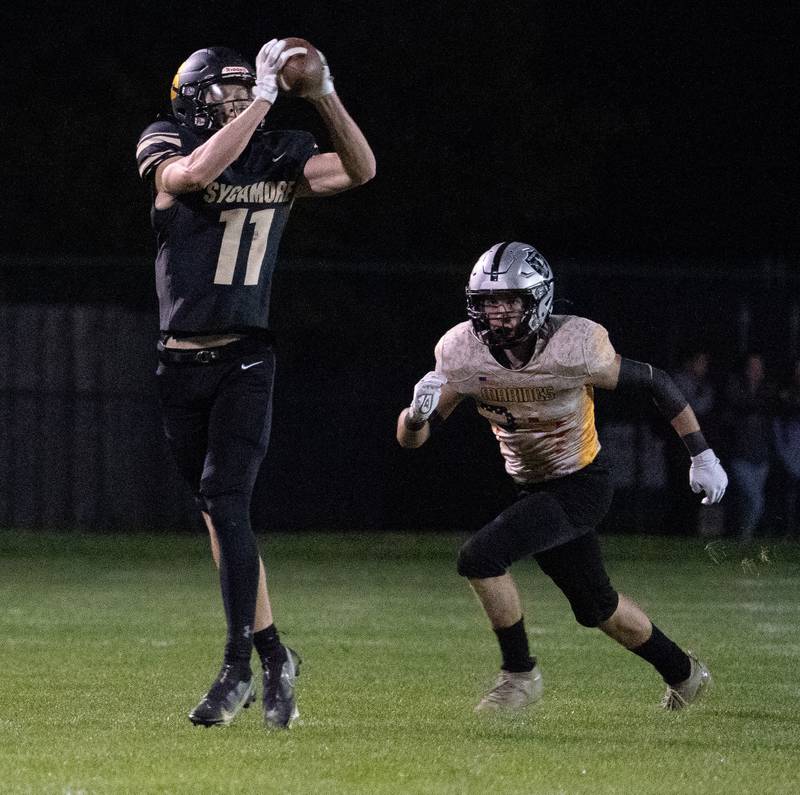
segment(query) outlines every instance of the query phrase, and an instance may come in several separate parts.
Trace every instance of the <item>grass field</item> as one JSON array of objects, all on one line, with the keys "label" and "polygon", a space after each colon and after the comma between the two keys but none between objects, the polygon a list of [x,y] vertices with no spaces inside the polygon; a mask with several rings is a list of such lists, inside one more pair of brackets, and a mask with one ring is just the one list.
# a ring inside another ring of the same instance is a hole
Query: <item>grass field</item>
[{"label": "grass field", "polygon": [[0,531],[0,792],[5,793],[493,793],[800,793],[800,547],[777,544],[745,550],[718,543],[708,554],[702,541],[610,536],[604,540],[610,573],[617,587],[635,597],[668,634],[703,656],[716,678],[709,699],[683,714],[666,714],[657,707],[663,688],[655,672],[597,632],[576,625],[563,598],[532,564],[516,566],[532,642],[545,676],[546,694],[543,703],[515,718],[476,718],[471,708],[497,672],[498,657],[493,638],[473,597],[453,569],[459,537],[436,535],[299,535],[262,538],[276,611],[285,640],[305,657],[299,692],[301,719],[290,732],[266,732],[258,709],[247,710],[227,730],[194,728],[185,715],[216,674],[223,637],[221,602],[205,539],[198,537],[47,535]]}]

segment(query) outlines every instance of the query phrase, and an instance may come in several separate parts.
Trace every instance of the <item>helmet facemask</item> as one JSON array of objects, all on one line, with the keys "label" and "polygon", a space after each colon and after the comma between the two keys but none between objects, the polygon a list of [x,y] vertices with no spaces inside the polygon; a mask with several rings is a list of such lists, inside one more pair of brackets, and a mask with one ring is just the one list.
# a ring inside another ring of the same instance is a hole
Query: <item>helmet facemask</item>
[{"label": "helmet facemask", "polygon": [[219,129],[246,110],[253,103],[253,85],[240,81],[228,81],[209,84],[199,92],[198,106],[210,119],[212,129]]},{"label": "helmet facemask", "polygon": [[520,291],[467,291],[468,316],[472,322],[473,333],[481,342],[491,347],[512,348],[525,342],[537,333],[542,324],[537,313],[539,302],[547,291],[544,284],[530,290]]}]

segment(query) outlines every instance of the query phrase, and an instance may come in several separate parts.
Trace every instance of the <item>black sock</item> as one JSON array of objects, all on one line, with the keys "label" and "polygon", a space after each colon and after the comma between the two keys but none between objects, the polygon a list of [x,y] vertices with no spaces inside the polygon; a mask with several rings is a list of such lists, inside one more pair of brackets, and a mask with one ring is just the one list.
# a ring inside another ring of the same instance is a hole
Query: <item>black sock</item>
[{"label": "black sock", "polygon": [[267,627],[253,634],[253,642],[256,650],[261,660],[262,666],[266,667],[268,660],[274,659],[277,656],[281,656],[286,654],[285,650],[280,641],[279,633],[274,623]]},{"label": "black sock", "polygon": [[500,646],[502,657],[502,669],[511,672],[522,672],[531,671],[535,664],[536,660],[530,656],[528,641],[524,626],[524,621],[522,617],[518,622],[508,627],[494,629]]},{"label": "black sock", "polygon": [[691,671],[691,661],[687,654],[654,625],[652,625],[652,635],[644,644],[630,650],[654,666],[667,684],[674,685],[687,679]]}]

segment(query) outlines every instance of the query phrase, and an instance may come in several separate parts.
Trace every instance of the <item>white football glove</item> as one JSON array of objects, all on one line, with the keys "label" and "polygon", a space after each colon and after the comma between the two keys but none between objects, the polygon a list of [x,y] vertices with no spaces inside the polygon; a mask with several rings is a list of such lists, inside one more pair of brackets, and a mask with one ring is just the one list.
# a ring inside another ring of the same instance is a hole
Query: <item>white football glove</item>
[{"label": "white football glove", "polygon": [[254,88],[254,97],[263,99],[271,103],[275,102],[278,92],[277,75],[289,56],[283,52],[287,43],[283,40],[272,39],[263,46],[256,57],[255,63],[256,69],[256,84]]},{"label": "white football glove", "polygon": [[728,477],[713,450],[709,448],[697,455],[691,457],[691,463],[689,475],[690,487],[695,494],[704,491],[706,495],[702,500],[702,504],[707,505],[719,502],[722,498],[728,484]]},{"label": "white football glove", "polygon": [[301,96],[310,101],[315,101],[334,92],[335,89],[327,60],[323,53],[318,50],[322,65],[322,75],[318,85],[305,91]]},{"label": "white football glove", "polygon": [[428,420],[436,408],[440,399],[442,387],[446,382],[446,378],[432,370],[424,376],[414,387],[413,399],[406,417],[413,423],[422,423]]}]

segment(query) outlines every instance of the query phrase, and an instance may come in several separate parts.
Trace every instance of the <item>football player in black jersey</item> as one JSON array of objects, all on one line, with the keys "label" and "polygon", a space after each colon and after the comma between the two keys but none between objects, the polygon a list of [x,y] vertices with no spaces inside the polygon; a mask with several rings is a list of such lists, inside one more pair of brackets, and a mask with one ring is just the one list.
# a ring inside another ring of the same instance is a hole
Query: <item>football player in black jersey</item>
[{"label": "football player in black jersey", "polygon": [[210,535],[213,558],[218,565],[228,633],[222,668],[213,685],[188,716],[195,725],[226,725],[256,698],[250,660],[254,644],[263,664],[263,702],[267,727],[288,727],[298,714],[293,690],[300,658],[281,643],[273,620],[264,571],[250,523],[250,500],[257,473],[266,452],[271,423],[274,359],[268,323],[270,288],[280,239],[294,198],[335,194],[367,182],[375,173],[375,159],[369,144],[338,98],[324,55],[321,78],[302,95],[316,107],[329,132],[335,151],[320,154],[310,133],[294,130],[264,131],[262,122],[277,98],[279,72],[289,55],[284,41],[272,39],[257,54],[255,69],[235,51],[217,46],[196,51],[179,68],[171,87],[172,115],[146,127],[136,147],[139,173],[152,187],[151,220],[157,243],[156,272],[160,317],[158,384],[165,434],[180,471],[194,491]]}]

